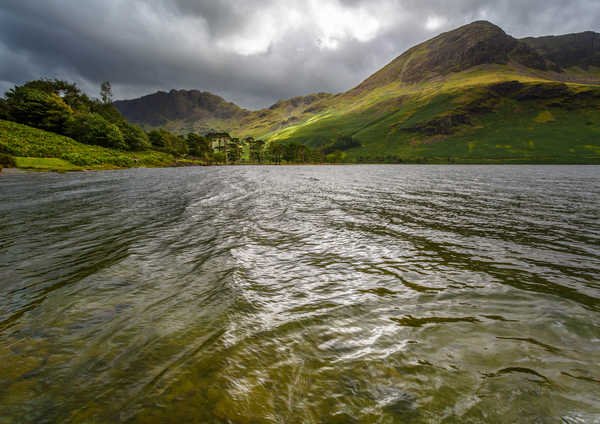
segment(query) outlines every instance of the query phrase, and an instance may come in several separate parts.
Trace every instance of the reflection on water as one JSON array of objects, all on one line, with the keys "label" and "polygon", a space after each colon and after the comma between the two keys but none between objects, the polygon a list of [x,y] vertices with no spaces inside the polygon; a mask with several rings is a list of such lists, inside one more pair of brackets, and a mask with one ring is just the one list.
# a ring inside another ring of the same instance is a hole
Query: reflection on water
[{"label": "reflection on water", "polygon": [[245,167],[136,170],[64,175],[46,174],[4,176],[0,181],[0,423],[112,422],[249,423],[389,423],[482,422],[569,423],[600,422],[600,173],[598,167],[358,166],[336,167]]}]

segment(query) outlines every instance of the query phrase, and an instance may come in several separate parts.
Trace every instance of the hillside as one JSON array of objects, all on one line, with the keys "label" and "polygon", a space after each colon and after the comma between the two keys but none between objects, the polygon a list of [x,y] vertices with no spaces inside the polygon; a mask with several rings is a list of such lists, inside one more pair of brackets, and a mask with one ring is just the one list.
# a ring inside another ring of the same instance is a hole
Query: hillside
[{"label": "hillside", "polygon": [[166,166],[174,164],[175,160],[171,155],[155,151],[135,152],[128,152],[80,143],[70,138],[13,122],[0,120],[0,154],[8,154],[15,157],[16,165],[20,168],[40,170],[70,171],[88,169],[103,169],[138,166]]},{"label": "hillside", "polygon": [[160,92],[132,100],[117,101],[113,104],[130,122],[141,125],[144,129],[150,129],[162,127],[175,132],[181,133],[194,132],[207,133],[213,131],[256,132],[277,129],[299,122],[305,117],[317,111],[310,106],[332,96],[326,93],[319,93],[306,96],[300,96],[278,102],[266,109],[255,111],[248,111],[213,94],[194,90],[172,90],[168,93]]},{"label": "hillside", "polygon": [[[352,137],[362,144],[342,153],[343,160],[353,162],[398,162],[406,160],[468,162],[600,163],[600,68],[598,64],[600,35],[592,32],[551,37],[515,39],[492,23],[479,21],[443,34],[410,49],[348,92],[337,95],[324,94],[280,102],[265,110],[240,112],[223,118],[197,119],[191,114],[164,123],[171,130],[201,130],[210,127],[229,131],[238,136],[252,135],[274,141],[295,142],[314,147],[322,146],[342,136]],[[121,109],[130,120],[131,112]]]}]

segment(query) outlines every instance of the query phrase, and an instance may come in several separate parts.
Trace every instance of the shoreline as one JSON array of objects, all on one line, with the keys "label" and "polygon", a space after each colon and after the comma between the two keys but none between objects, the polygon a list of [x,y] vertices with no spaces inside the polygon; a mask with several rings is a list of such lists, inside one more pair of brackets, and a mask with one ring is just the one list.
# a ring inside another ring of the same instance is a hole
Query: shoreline
[{"label": "shoreline", "polygon": [[434,163],[366,163],[297,163],[275,164],[244,163],[234,164],[206,164],[171,166],[150,166],[128,167],[103,167],[84,169],[73,169],[69,170],[59,169],[13,168],[0,168],[0,177],[5,176],[44,173],[50,173],[50,172],[62,174],[69,173],[79,173],[109,171],[131,169],[148,169],[177,168],[202,167],[222,167],[245,166],[273,166],[277,167],[308,166],[600,166],[600,162],[591,163],[547,162],[525,162],[521,163],[501,162],[480,162]]}]

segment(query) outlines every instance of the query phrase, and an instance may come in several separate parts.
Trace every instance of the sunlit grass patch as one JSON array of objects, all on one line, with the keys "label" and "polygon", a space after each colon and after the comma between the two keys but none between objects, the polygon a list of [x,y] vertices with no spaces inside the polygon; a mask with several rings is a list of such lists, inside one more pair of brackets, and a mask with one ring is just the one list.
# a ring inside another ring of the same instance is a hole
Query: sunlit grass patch
[{"label": "sunlit grass patch", "polygon": [[56,158],[46,158],[24,157],[15,157],[17,167],[25,169],[42,170],[69,171],[77,171],[82,170],[82,168],[74,165],[62,159]]}]

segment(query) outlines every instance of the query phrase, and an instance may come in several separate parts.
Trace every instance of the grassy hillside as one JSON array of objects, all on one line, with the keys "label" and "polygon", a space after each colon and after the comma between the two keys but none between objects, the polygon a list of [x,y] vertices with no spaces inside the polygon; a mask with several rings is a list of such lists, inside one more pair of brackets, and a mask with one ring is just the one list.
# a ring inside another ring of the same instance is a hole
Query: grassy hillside
[{"label": "grassy hillside", "polygon": [[391,162],[409,161],[454,162],[528,162],[553,163],[600,163],[600,87],[575,84],[569,85],[517,74],[507,67],[497,66],[468,70],[441,81],[415,85],[391,84],[369,92],[369,96],[357,96],[354,102],[351,94],[346,95],[336,106],[301,123],[269,134],[269,140],[302,142],[313,147],[325,144],[342,135],[351,136],[361,142],[361,147],[344,152],[344,161]]},{"label": "grassy hillside", "polygon": [[88,169],[105,169],[136,166],[167,166],[176,162],[171,155],[154,151],[140,152],[127,152],[83,144],[70,138],[12,122],[0,120],[0,153],[8,154],[16,157],[17,166],[24,169],[57,170],[62,171]]}]

